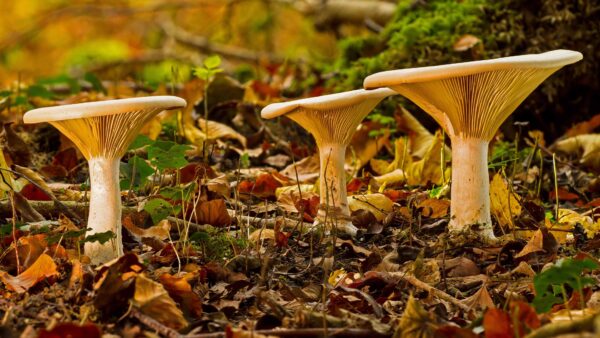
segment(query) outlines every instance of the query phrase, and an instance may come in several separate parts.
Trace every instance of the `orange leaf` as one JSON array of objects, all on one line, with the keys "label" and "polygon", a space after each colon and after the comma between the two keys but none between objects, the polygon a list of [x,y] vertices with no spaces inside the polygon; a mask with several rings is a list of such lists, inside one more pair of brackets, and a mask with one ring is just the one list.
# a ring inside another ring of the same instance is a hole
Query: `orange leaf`
[{"label": "orange leaf", "polygon": [[185,277],[176,277],[167,273],[162,275],[158,278],[169,294],[174,300],[182,305],[182,308],[186,314],[198,318],[202,315],[201,301],[198,295],[192,291],[192,288]]},{"label": "orange leaf", "polygon": [[216,199],[214,200],[201,202],[196,205],[196,222],[203,224],[209,224],[215,227],[225,227],[231,224],[232,220],[227,210],[224,199]]},{"label": "orange leaf", "polygon": [[40,330],[38,338],[59,338],[63,337],[78,338],[100,338],[102,334],[101,330],[94,324],[89,324],[79,325],[72,323],[64,323],[56,325],[53,329],[48,331],[44,329]]},{"label": "orange leaf", "polygon": [[483,321],[483,325],[485,332],[485,338],[514,338],[513,331],[509,315],[505,311],[496,308],[492,308],[487,310],[484,316]]},{"label": "orange leaf", "polygon": [[14,277],[3,271],[0,271],[0,279],[6,286],[10,290],[20,293],[24,293],[39,282],[48,278],[58,276],[57,267],[51,257],[46,254],[41,254],[35,262],[25,271],[16,277]]}]

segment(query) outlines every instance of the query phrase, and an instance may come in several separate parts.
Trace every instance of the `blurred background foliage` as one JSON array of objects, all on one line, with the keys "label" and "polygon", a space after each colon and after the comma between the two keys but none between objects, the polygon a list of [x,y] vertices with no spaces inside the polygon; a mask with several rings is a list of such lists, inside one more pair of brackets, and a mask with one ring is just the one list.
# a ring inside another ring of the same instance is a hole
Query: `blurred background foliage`
[{"label": "blurred background foliage", "polygon": [[[64,0],[21,0],[0,2],[0,84],[2,89],[15,89],[17,83],[31,84],[47,78],[46,84],[71,79],[131,81],[152,87],[162,84],[184,83],[192,78],[192,71],[207,55],[221,55],[225,71],[243,83],[251,78],[271,83],[276,75],[291,80],[291,84],[281,80],[279,94],[284,97],[306,96],[361,87],[365,75],[383,70],[431,65],[541,52],[561,48],[577,50],[584,54],[584,60],[546,81],[517,111],[503,131],[510,136],[512,121],[529,120],[533,128],[542,129],[550,139],[560,136],[572,123],[588,119],[600,111],[599,78],[600,5],[597,0],[328,0],[108,0],[104,1]],[[378,111],[391,112],[397,101],[392,101]],[[34,93],[43,93],[43,87],[34,87]],[[428,121],[427,115],[417,113],[419,118]],[[436,127],[430,119],[427,127]]]}]

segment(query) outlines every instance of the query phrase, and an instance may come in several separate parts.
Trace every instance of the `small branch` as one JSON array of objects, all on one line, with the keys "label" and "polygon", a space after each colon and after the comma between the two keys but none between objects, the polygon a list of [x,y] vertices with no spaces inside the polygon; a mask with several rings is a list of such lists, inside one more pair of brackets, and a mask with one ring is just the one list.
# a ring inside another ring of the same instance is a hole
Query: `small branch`
[{"label": "small branch", "polygon": [[463,303],[459,300],[443,291],[440,290],[418,279],[414,276],[403,273],[397,272],[391,272],[390,275],[401,279],[420,289],[424,290],[437,297],[441,299],[451,303],[459,308],[464,311],[468,312],[472,310],[470,307]]},{"label": "small branch", "polygon": [[[178,42],[184,45],[195,48],[204,54],[218,54],[225,58],[234,59],[247,62],[258,62],[262,60],[266,60],[270,63],[283,63],[287,59],[269,53],[252,51],[241,47],[231,46],[211,42],[205,37],[195,35],[177,26],[171,21],[167,19],[159,21],[159,25],[168,36],[174,39]],[[296,64],[302,60],[295,60]]]},{"label": "small branch", "polygon": [[169,338],[177,338],[182,337],[177,331],[166,326],[151,317],[144,314],[138,310],[133,307],[130,311],[129,315],[139,320],[141,323],[154,330],[162,336]]}]

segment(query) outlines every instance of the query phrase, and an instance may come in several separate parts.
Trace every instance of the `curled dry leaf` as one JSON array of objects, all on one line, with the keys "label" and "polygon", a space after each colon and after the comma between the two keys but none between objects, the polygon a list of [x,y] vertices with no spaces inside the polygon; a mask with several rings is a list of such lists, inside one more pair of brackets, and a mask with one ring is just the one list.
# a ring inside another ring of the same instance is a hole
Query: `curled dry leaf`
[{"label": "curled dry leaf", "polygon": [[313,155],[306,157],[301,160],[291,164],[282,170],[281,170],[280,174],[290,178],[290,179],[297,180],[302,183],[313,182],[319,177],[320,167],[320,158],[318,153],[313,154]]},{"label": "curled dry leaf", "polygon": [[[449,181],[450,175],[450,167],[445,167],[445,171],[442,173],[441,149],[442,151],[442,138],[440,132],[436,132],[433,140],[429,145],[422,159],[413,163],[406,169],[407,181],[408,185],[425,185],[429,183],[440,185],[445,182]],[[445,160],[449,158],[446,156]]]},{"label": "curled dry leaf", "polygon": [[181,311],[165,289],[161,284],[151,280],[142,274],[136,276],[135,285],[135,291],[133,297],[133,302],[134,306],[138,307],[141,312],[153,318],[163,324],[177,330],[187,327],[188,323]]},{"label": "curled dry leaf", "polygon": [[393,203],[388,197],[383,194],[377,193],[374,194],[356,195],[348,197],[348,206],[351,212],[354,212],[358,210],[366,210],[372,213],[379,222],[383,221],[389,212],[393,211]]},{"label": "curled dry leaf", "polygon": [[141,260],[137,255],[129,253],[122,256],[101,266],[96,268],[97,272],[95,278],[93,287],[97,294],[94,300],[94,305],[105,315],[120,313],[126,310],[134,291],[136,276],[144,270],[145,268]]},{"label": "curled dry leaf", "polygon": [[371,159],[375,157],[382,147],[389,142],[390,133],[388,129],[384,129],[383,133],[379,136],[375,137],[370,136],[370,131],[379,130],[383,127],[377,123],[368,121],[361,124],[353,136],[351,142],[347,148],[345,161],[346,165],[353,173],[357,172],[360,168],[368,163]]},{"label": "curled dry leaf", "polygon": [[0,271],[0,280],[6,285],[7,289],[19,293],[23,293],[25,292],[38,283],[44,280],[58,276],[57,266],[49,255],[45,254],[41,254],[33,264],[26,270],[17,276],[14,277],[3,271]]},{"label": "curled dry leaf", "polygon": [[182,306],[184,313],[189,316],[195,318],[199,318],[202,314],[202,310],[201,301],[198,295],[192,291],[192,288],[187,279],[187,275],[195,275],[191,273],[186,273],[182,276],[175,276],[168,274],[162,274],[159,279],[171,297]]},{"label": "curled dry leaf", "polygon": [[558,250],[558,244],[552,233],[545,228],[540,228],[535,232],[533,237],[529,240],[525,246],[520,252],[515,255],[515,258],[523,258],[536,253],[548,255],[554,255]]},{"label": "curled dry leaf", "polygon": [[589,168],[597,172],[600,172],[600,134],[585,134],[572,137],[559,141],[552,146],[552,149],[572,155],[578,156],[580,163]]},{"label": "curled dry leaf", "polygon": [[209,224],[215,227],[225,227],[231,224],[232,219],[227,210],[224,199],[216,199],[209,201],[203,201],[199,202],[196,206],[195,215],[195,219],[197,223],[202,224]]},{"label": "curled dry leaf", "polygon": [[422,209],[422,215],[429,218],[442,218],[448,216],[448,211],[450,207],[450,201],[441,199],[433,198],[429,198],[420,202],[417,207],[418,208]]},{"label": "curled dry leaf", "polygon": [[397,327],[396,326],[393,338],[431,338],[435,337],[435,331],[437,328],[436,321],[432,314],[426,311],[414,297],[410,295],[404,312]]},{"label": "curled dry leaf", "polygon": [[498,172],[493,178],[490,184],[490,203],[491,212],[496,218],[501,226],[507,226],[514,229],[514,222],[513,220],[521,214],[522,209],[517,195],[509,191],[506,181],[502,177]]},{"label": "curled dry leaf", "polygon": [[132,221],[131,217],[127,216],[122,220],[123,227],[127,229],[133,236],[139,240],[143,238],[152,238],[160,240],[164,240],[169,237],[169,233],[171,226],[170,222],[166,219],[161,221],[157,224],[146,229],[138,227]]},{"label": "curled dry leaf", "polygon": [[495,308],[494,303],[489,293],[485,284],[484,284],[479,290],[469,297],[462,300],[461,302],[466,305],[471,309],[480,310],[484,310],[487,308]]}]

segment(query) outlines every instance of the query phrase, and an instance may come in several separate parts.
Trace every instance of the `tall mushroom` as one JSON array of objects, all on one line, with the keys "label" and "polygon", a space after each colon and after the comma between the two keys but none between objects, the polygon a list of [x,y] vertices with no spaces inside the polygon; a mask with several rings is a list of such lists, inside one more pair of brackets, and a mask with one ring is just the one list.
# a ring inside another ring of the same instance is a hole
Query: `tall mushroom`
[{"label": "tall mushroom", "polygon": [[495,238],[492,230],[489,194],[489,176],[487,164],[489,142],[503,122],[538,85],[561,67],[581,60],[582,56],[579,52],[564,50],[557,50],[546,53],[518,56],[487,60],[409,69],[386,71],[368,76],[364,81],[364,88],[389,87],[408,98],[432,116],[446,131],[452,141],[452,154],[451,219],[449,227],[451,231],[463,231],[467,226],[475,224],[479,225],[481,239],[491,240]]},{"label": "tall mushroom", "polygon": [[324,224],[328,227],[335,227],[352,235],[356,235],[357,229],[352,223],[348,206],[344,165],[346,148],[360,123],[369,112],[384,98],[396,92],[385,88],[376,90],[357,90],[279,103],[270,104],[263,109],[260,115],[264,118],[269,119],[284,115],[295,121],[313,135],[320,151],[320,205],[315,225]]},{"label": "tall mushroom", "polygon": [[183,107],[187,104],[182,98],[171,96],[145,97],[102,101],[41,108],[28,111],[23,118],[25,123],[49,122],[71,140],[77,146],[88,162],[90,175],[90,205],[88,221],[89,235],[110,231],[116,234],[116,239],[102,244],[98,242],[89,242],[85,244],[84,250],[94,264],[106,262],[123,254],[121,234],[121,203],[119,183],[119,161],[144,124],[161,111]]}]

